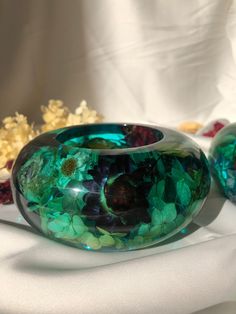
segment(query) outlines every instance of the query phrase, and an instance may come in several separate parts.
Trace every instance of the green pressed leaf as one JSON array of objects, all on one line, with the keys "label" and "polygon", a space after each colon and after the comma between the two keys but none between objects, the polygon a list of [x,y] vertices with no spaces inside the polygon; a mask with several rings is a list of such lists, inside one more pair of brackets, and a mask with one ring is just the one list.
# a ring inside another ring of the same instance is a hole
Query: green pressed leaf
[{"label": "green pressed leaf", "polygon": [[89,239],[89,238],[93,237],[93,234],[89,232],[84,232],[80,238],[81,242],[86,244],[86,243]]},{"label": "green pressed leaf", "polygon": [[86,242],[86,245],[90,247],[90,248],[95,250],[100,249],[102,245],[101,244],[99,240],[100,239],[95,238],[97,237],[91,236],[93,237],[89,237]]},{"label": "green pressed leaf", "polygon": [[183,206],[187,206],[190,202],[191,198],[191,192],[189,186],[183,181],[185,180],[181,180],[177,182],[177,188],[176,186],[177,191],[177,195],[179,200]]},{"label": "green pressed leaf", "polygon": [[87,171],[82,171],[83,170],[79,171],[76,171],[75,178],[79,181],[81,182],[82,181],[92,180],[93,179],[92,174],[91,176],[88,172],[87,174]]},{"label": "green pressed leaf", "polygon": [[84,223],[80,217],[76,215],[74,215],[72,221],[73,227],[75,231],[77,236],[81,236],[84,232],[88,230],[88,229],[84,224]]},{"label": "green pressed leaf", "polygon": [[64,225],[62,225],[60,221],[56,220],[54,220],[48,223],[48,229],[53,232],[59,232],[64,230]]},{"label": "green pressed leaf", "polygon": [[116,238],[115,241],[115,246],[117,249],[121,249],[125,247],[125,244],[118,238]]},{"label": "green pressed leaf", "polygon": [[183,215],[179,214],[179,216],[178,214],[175,220],[176,225],[179,226],[183,224],[185,220],[185,217]]},{"label": "green pressed leaf", "polygon": [[167,224],[164,224],[163,227],[163,233],[166,234],[170,233],[172,231],[176,228],[176,226],[175,222],[171,222]]},{"label": "green pressed leaf", "polygon": [[89,232],[85,232],[80,238],[80,242],[86,245],[90,248],[96,250],[100,248],[101,248],[101,244],[98,238],[96,238],[93,234]]},{"label": "green pressed leaf", "polygon": [[144,161],[145,161],[146,157],[147,158],[146,154],[138,153],[134,153],[130,155],[131,159],[133,160],[135,164],[138,164]]},{"label": "green pressed leaf", "polygon": [[65,230],[63,229],[62,231],[54,232],[53,236],[56,238],[62,239],[60,238],[65,239],[67,235],[67,234]]},{"label": "green pressed leaf", "polygon": [[59,216],[52,220],[48,223],[48,229],[53,232],[59,232],[64,230],[64,228],[68,228],[70,224],[71,219],[70,217],[67,213],[63,213],[65,214]]},{"label": "green pressed leaf", "polygon": [[[103,188],[100,193],[100,201],[104,209],[105,207],[106,211],[112,215],[113,215],[113,211],[112,208],[110,208],[107,204],[107,200],[105,194],[104,188]],[[123,218],[122,216],[121,219],[122,223],[124,223],[125,225],[126,222]]]},{"label": "green pressed leaf", "polygon": [[109,177],[106,183],[108,184],[106,185],[110,185],[109,186],[113,184],[117,178],[118,178],[122,175],[124,174],[122,172],[117,174],[113,176],[111,176]]},{"label": "green pressed leaf", "polygon": [[165,168],[163,163],[161,159],[159,159],[157,163],[157,169],[160,173],[160,174],[164,175],[165,173]]},{"label": "green pressed leaf", "polygon": [[133,240],[133,243],[137,245],[139,245],[143,244],[144,240],[144,238],[143,237],[139,235],[140,236],[135,236]]},{"label": "green pressed leaf", "polygon": [[178,159],[173,159],[173,160],[172,164],[174,168],[182,172],[185,172],[185,170],[184,170],[182,165]]},{"label": "green pressed leaf", "polygon": [[224,145],[220,144],[223,146],[218,147],[218,151],[221,152],[226,159],[231,159],[234,154],[235,150],[235,139],[234,142],[231,144]]},{"label": "green pressed leaf", "polygon": [[57,179],[56,184],[57,188],[61,190],[65,189],[65,188],[70,181],[72,179],[69,177],[63,176],[59,176]]},{"label": "green pressed leaf", "polygon": [[106,247],[107,246],[111,246],[115,244],[115,241],[113,237],[109,235],[103,235],[99,237],[99,242],[100,240],[101,245]]},{"label": "green pressed leaf", "polygon": [[176,183],[181,179],[183,179],[189,186],[194,187],[195,185],[196,184],[194,179],[192,179],[190,175],[185,171],[181,171],[180,169],[172,168],[171,172],[171,176],[174,182]]},{"label": "green pressed leaf", "polygon": [[36,194],[31,190],[28,188],[27,190],[26,188],[24,192],[23,190],[23,194],[26,199],[31,202],[33,202],[40,203],[40,199],[37,194]]},{"label": "green pressed leaf", "polygon": [[109,234],[116,237],[120,237],[121,238],[126,236],[127,234],[128,233],[123,233],[113,232],[115,233],[111,233]]},{"label": "green pressed leaf", "polygon": [[28,205],[28,210],[32,212],[39,212],[40,210],[41,205],[40,205],[33,203],[33,204],[29,202]]},{"label": "green pressed leaf", "polygon": [[191,213],[195,212],[196,208],[201,208],[201,204],[202,200],[197,200],[195,201],[187,207],[186,212],[188,214],[193,214]]},{"label": "green pressed leaf", "polygon": [[154,237],[161,235],[162,231],[162,225],[157,225],[153,227],[150,229],[150,234],[153,238]]},{"label": "green pressed leaf", "polygon": [[147,234],[148,232],[149,234],[150,226],[149,224],[141,224],[141,226],[140,226],[138,231],[138,235],[143,236]]},{"label": "green pressed leaf", "polygon": [[159,197],[162,198],[165,190],[165,182],[166,181],[162,180],[158,182],[157,185],[157,192]]},{"label": "green pressed leaf", "polygon": [[71,214],[72,215],[76,213],[78,213],[78,206],[76,198],[71,195],[67,194],[69,195],[64,195],[62,199],[62,204],[63,210]]},{"label": "green pressed leaf", "polygon": [[104,235],[110,235],[110,233],[106,230],[100,227],[96,227],[99,231],[101,233]]},{"label": "green pressed leaf", "polygon": [[158,197],[157,192],[157,185],[155,182],[152,186],[152,187],[149,192],[148,196],[149,198]]},{"label": "green pressed leaf", "polygon": [[158,225],[162,224],[163,219],[162,214],[163,213],[159,210],[155,208],[154,208],[152,212],[152,225]]},{"label": "green pressed leaf", "polygon": [[162,212],[163,221],[166,223],[170,223],[171,222],[176,218],[177,214],[176,208],[174,203],[169,203],[167,204],[166,204]]},{"label": "green pressed leaf", "polygon": [[56,198],[49,201],[47,203],[45,206],[50,209],[54,211],[61,212],[63,210],[62,203],[62,199],[64,198],[60,197],[58,198]]},{"label": "green pressed leaf", "polygon": [[195,170],[193,171],[194,185],[195,188],[199,186],[201,183],[203,173],[202,168],[201,170],[197,170],[199,171]]},{"label": "green pressed leaf", "polygon": [[73,224],[70,224],[67,230],[64,230],[65,234],[65,238],[68,239],[74,239],[78,237],[78,233],[77,235],[76,233],[72,225]]},{"label": "green pressed leaf", "polygon": [[165,206],[166,204],[161,198],[157,197],[153,197],[151,198],[147,198],[149,199],[149,203],[151,208],[156,208],[158,210],[162,210]]},{"label": "green pressed leaf", "polygon": [[165,181],[163,180],[162,180],[158,181],[159,182],[153,184],[152,188],[150,189],[149,196],[147,197],[151,198],[155,197],[162,198],[164,193],[165,187]]},{"label": "green pressed leaf", "polygon": [[90,157],[91,167],[92,167],[98,163],[98,157],[99,155],[95,153],[91,153]]}]

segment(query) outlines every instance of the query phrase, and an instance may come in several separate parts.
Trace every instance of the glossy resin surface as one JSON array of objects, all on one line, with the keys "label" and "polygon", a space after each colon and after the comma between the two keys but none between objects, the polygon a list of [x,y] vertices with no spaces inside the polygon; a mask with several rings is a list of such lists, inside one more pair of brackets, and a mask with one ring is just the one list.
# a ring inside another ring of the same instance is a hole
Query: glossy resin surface
[{"label": "glossy resin surface", "polygon": [[216,182],[222,191],[231,201],[236,202],[236,122],[222,129],[216,136],[211,146],[209,156],[210,165],[212,174]]},{"label": "glossy resin surface", "polygon": [[14,198],[22,213],[29,223],[49,237],[80,248],[109,251],[114,250],[130,250],[146,247],[162,241],[176,233],[190,222],[199,211],[210,187],[210,177],[206,157],[196,144],[183,135],[172,130],[139,125],[114,124],[74,126],[46,133],[34,139],[20,153],[13,169]]}]

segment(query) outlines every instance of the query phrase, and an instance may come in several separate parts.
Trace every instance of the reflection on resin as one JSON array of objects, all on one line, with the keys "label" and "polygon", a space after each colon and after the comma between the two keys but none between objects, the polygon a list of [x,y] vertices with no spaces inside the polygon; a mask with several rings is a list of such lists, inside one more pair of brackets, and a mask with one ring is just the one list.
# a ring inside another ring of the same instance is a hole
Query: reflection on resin
[{"label": "reflection on resin", "polygon": [[96,250],[129,250],[149,246],[164,240],[179,231],[191,221],[193,216],[198,213],[209,190],[210,180],[206,158],[200,149],[188,138],[176,132],[166,129],[136,125],[112,124],[89,125],[67,128],[43,134],[28,144],[21,152],[15,164],[13,171],[13,181],[15,188],[15,199],[25,218],[35,227],[49,237],[82,248]]}]

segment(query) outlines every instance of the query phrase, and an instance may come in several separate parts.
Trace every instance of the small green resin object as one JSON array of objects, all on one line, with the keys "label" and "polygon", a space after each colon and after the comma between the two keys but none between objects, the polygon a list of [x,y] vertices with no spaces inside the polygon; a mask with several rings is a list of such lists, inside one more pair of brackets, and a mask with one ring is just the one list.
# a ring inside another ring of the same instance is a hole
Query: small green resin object
[{"label": "small green resin object", "polygon": [[211,171],[214,178],[217,184],[226,197],[232,201],[236,203],[236,123],[229,125],[225,127],[217,134],[212,143],[209,154],[209,159]]},{"label": "small green resin object", "polygon": [[90,250],[113,251],[119,250],[123,251],[144,248],[165,240],[175,234],[192,221],[193,217],[198,213],[208,193],[210,185],[210,177],[206,157],[197,145],[187,137],[175,131],[160,127],[126,124],[93,124],[65,128],[42,134],[26,145],[20,153],[15,163],[12,176],[14,196],[15,201],[26,220],[34,227],[48,237],[76,247]]}]

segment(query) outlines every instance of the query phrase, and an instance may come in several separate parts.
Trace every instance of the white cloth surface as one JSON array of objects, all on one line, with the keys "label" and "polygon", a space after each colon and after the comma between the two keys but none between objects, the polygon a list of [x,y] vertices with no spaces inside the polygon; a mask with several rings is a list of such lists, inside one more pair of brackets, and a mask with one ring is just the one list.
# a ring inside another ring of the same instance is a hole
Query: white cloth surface
[{"label": "white cloth surface", "polygon": [[[39,106],[51,98],[61,99],[75,107],[81,99],[85,99],[103,114],[107,120],[120,121],[143,121],[173,126],[185,119],[193,119],[204,123],[216,118],[227,118],[231,121],[236,121],[236,72],[235,59],[236,55],[235,0],[175,0],[171,1],[157,0],[140,1],[132,0],[69,1],[57,0],[0,0],[0,39],[2,44],[0,51],[0,117],[19,111],[29,115],[32,120],[38,120]],[[0,206],[0,232],[0,276],[2,289],[0,295],[0,313],[7,314],[82,314],[86,313],[107,314],[157,313],[164,314],[236,314],[236,206],[223,198],[214,187],[201,213],[188,228],[188,234],[158,247],[127,253],[101,253],[87,252],[56,243],[34,233],[28,228],[14,206]],[[200,143],[206,151],[210,143],[200,139]]]}]

